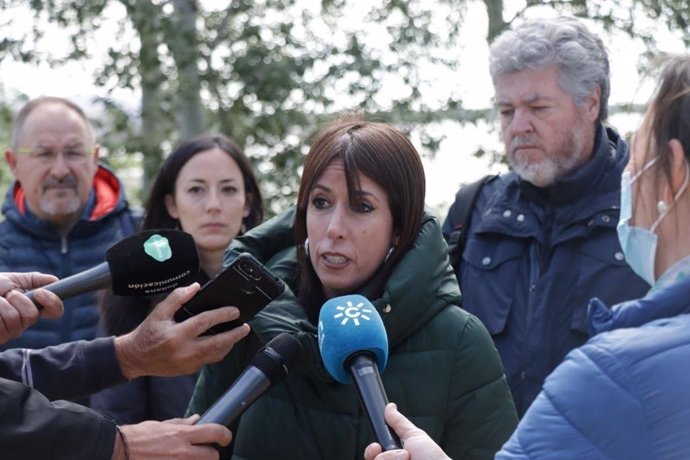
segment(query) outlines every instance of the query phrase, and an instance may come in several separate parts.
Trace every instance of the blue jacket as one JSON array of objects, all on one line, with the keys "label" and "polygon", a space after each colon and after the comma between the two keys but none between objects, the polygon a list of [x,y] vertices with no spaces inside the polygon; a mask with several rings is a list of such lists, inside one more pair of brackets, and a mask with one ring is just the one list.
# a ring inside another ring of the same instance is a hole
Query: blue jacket
[{"label": "blue jacket", "polygon": [[76,460],[81,459],[111,459],[115,434],[115,423],[102,415],[85,407],[64,401],[50,402],[61,398],[77,398],[125,380],[116,357],[113,337],[90,341],[72,342],[39,350],[13,349],[0,353],[0,449],[3,460],[43,458]]},{"label": "blue jacket", "polygon": [[[14,271],[19,272],[36,271],[52,274],[61,278],[83,271],[103,262],[106,250],[113,244],[134,231],[122,185],[113,173],[101,165],[94,180],[94,186],[82,216],[66,237],[62,238],[51,224],[32,215],[25,203],[23,189],[17,182],[9,189],[2,209],[5,219],[0,225],[0,271]],[[60,319],[41,319],[20,337],[6,343],[0,349],[17,348],[41,348],[66,342],[94,338],[98,321],[95,293],[87,293],[65,301],[65,313]]]},{"label": "blue jacket", "polygon": [[[560,363],[569,351],[581,345],[588,339],[586,306],[591,298],[597,297],[610,304],[642,296],[650,287],[626,265],[616,234],[620,203],[620,177],[628,159],[628,147],[616,133],[601,126],[598,131],[593,156],[588,162],[569,176],[546,188],[538,188],[522,180],[513,171],[484,184],[474,208],[461,263],[456,273],[460,284],[463,308],[479,317],[491,334],[502,358],[505,371],[519,414],[523,414],[539,392],[545,378]],[[447,239],[455,223],[451,209],[442,229]]]},{"label": "blue jacket", "polygon": [[496,459],[637,459],[690,459],[690,370],[690,277],[667,287],[650,292],[645,298],[620,304],[609,310],[599,299],[593,299],[590,306],[593,330],[600,333],[583,346],[571,352],[563,363],[547,378],[543,390],[525,415],[518,428]]}]

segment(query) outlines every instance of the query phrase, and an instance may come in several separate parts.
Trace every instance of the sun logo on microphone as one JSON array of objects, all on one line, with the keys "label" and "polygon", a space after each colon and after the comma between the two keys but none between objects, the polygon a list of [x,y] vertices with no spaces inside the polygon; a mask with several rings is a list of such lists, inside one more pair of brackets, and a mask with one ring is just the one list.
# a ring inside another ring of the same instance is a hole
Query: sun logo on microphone
[{"label": "sun logo on microphone", "polygon": [[339,310],[339,313],[335,314],[333,318],[338,319],[342,318],[341,325],[346,325],[351,319],[355,326],[360,326],[360,319],[363,320],[370,321],[371,317],[366,314],[372,312],[372,310],[363,307],[363,303],[359,302],[356,306],[351,301],[347,301],[347,306],[337,306],[335,310]]}]

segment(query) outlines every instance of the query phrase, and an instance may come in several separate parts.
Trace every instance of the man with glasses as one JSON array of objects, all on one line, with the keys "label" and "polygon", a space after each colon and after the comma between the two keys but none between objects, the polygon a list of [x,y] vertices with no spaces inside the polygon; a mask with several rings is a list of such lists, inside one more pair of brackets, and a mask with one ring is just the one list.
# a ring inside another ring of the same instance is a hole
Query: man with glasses
[{"label": "man with glasses", "polygon": [[[16,180],[8,191],[1,211],[5,219],[0,225],[0,272],[28,272],[35,271],[51,274],[61,278],[80,272],[103,262],[106,249],[134,231],[134,225],[121,183],[111,171],[99,163],[99,150],[91,125],[80,107],[68,100],[54,97],[42,97],[29,102],[16,114],[11,146],[5,153],[5,158]],[[89,292],[64,302],[65,312],[60,320],[40,320],[17,339],[11,340],[0,348],[39,348],[77,340],[94,338],[98,321],[96,294]]]}]

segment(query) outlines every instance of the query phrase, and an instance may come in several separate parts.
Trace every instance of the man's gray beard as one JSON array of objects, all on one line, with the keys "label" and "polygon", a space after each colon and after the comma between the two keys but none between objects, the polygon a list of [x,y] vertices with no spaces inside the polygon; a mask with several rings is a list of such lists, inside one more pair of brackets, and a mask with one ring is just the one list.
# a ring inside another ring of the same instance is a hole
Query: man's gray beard
[{"label": "man's gray beard", "polygon": [[531,183],[537,187],[547,187],[554,184],[556,180],[567,175],[583,163],[584,153],[582,149],[583,140],[580,127],[576,127],[569,139],[560,146],[557,153],[548,152],[544,159],[537,163],[527,161],[524,157],[520,158],[512,157],[508,158],[511,168],[524,180]]},{"label": "man's gray beard", "polygon": [[80,211],[81,206],[81,202],[78,196],[74,196],[74,197],[62,202],[61,204],[56,203],[55,200],[51,200],[43,196],[40,201],[40,209],[46,214],[50,216],[57,216],[72,215]]}]

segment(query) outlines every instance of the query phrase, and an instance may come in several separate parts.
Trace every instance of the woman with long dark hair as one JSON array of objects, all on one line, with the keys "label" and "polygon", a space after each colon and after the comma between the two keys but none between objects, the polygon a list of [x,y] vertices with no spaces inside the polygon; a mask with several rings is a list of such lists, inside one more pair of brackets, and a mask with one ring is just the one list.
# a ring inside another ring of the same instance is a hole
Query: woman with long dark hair
[{"label": "woman with long dark hair", "polygon": [[[208,134],[184,141],[167,157],[154,181],[145,206],[142,229],[177,228],[191,234],[194,238],[200,257],[201,270],[196,280],[202,285],[222,270],[223,254],[230,243],[236,236],[257,225],[263,218],[262,199],[251,163],[234,141],[220,134]],[[122,423],[135,423],[145,420],[163,420],[183,416],[198,375],[194,374],[172,378],[149,377],[136,379],[128,383],[102,392],[92,397],[91,403],[94,408]],[[156,302],[149,299],[136,299],[106,294],[101,301],[102,322],[101,327],[105,335],[121,335],[135,328],[148,314]]]}]

